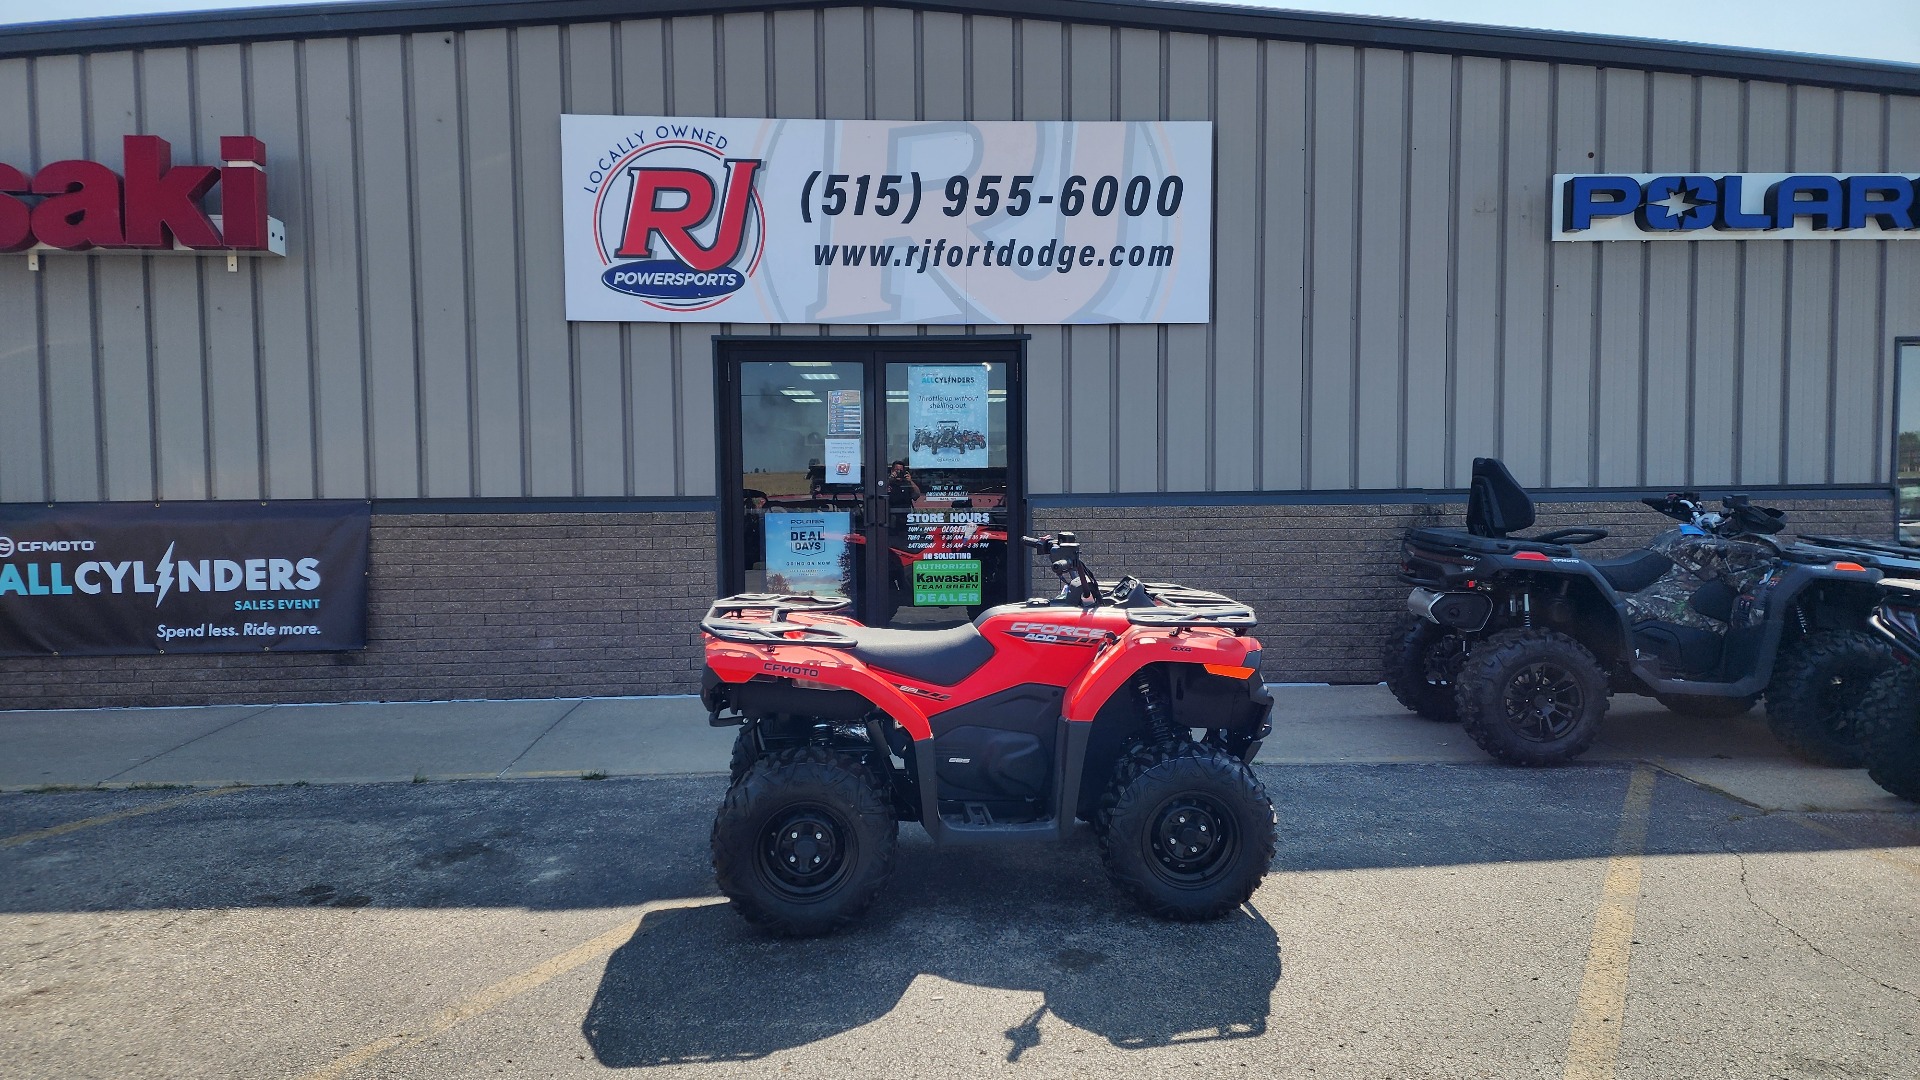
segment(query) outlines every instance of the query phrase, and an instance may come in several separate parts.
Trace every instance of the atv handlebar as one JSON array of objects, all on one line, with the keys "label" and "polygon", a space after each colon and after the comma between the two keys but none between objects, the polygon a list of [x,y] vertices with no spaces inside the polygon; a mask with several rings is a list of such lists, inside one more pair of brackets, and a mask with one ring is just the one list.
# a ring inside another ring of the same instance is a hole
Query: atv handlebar
[{"label": "atv handlebar", "polygon": [[1075,533],[1062,531],[1057,537],[1051,534],[1044,534],[1038,537],[1024,536],[1020,538],[1022,544],[1034,550],[1051,556],[1050,567],[1063,584],[1062,596],[1077,594],[1082,605],[1090,607],[1098,603],[1100,595],[1097,579],[1080,558],[1080,547]]}]

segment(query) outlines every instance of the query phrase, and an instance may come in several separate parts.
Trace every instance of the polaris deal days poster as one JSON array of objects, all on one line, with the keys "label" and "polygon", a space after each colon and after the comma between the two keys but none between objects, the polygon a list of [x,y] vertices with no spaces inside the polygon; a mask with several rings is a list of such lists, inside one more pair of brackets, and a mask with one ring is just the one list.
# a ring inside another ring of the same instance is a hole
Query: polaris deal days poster
[{"label": "polaris deal days poster", "polygon": [[915,324],[1204,323],[1210,316],[1213,134],[1211,122],[870,121],[563,115],[562,120],[563,217],[567,315],[572,321]]}]

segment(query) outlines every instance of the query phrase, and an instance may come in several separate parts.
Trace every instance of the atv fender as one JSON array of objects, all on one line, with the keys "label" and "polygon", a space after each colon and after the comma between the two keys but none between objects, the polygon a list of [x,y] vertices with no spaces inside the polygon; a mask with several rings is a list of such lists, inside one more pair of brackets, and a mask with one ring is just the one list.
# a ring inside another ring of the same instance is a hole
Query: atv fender
[{"label": "atv fender", "polygon": [[795,680],[802,685],[811,683],[826,691],[848,691],[858,694],[880,711],[894,718],[915,742],[932,739],[931,724],[926,713],[894,685],[844,651],[823,647],[781,646],[779,659],[775,659],[770,648],[731,643],[724,648],[711,648],[707,654],[708,666],[720,683],[739,684],[761,676]]},{"label": "atv fender", "polygon": [[1062,705],[1062,718],[1071,723],[1091,723],[1105,704],[1128,685],[1134,675],[1148,664],[1212,665],[1227,668],[1254,668],[1254,673],[1241,675],[1252,680],[1257,675],[1260,647],[1256,639],[1219,633],[1170,633],[1164,628],[1133,627],[1105,651],[1068,690]]}]

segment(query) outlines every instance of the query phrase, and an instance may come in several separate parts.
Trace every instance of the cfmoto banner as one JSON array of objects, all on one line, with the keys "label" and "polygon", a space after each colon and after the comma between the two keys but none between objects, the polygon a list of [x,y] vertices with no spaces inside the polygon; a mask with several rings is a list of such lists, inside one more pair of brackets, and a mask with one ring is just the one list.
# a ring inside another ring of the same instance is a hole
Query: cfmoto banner
[{"label": "cfmoto banner", "polygon": [[366,502],[304,502],[290,503],[119,503],[0,508],[0,655],[105,655],[183,652],[342,651],[364,648],[370,511]]},{"label": "cfmoto banner", "polygon": [[567,318],[576,321],[915,324],[1201,323],[1210,319],[1213,132],[1210,122],[940,122],[731,119],[567,115],[561,119]]}]

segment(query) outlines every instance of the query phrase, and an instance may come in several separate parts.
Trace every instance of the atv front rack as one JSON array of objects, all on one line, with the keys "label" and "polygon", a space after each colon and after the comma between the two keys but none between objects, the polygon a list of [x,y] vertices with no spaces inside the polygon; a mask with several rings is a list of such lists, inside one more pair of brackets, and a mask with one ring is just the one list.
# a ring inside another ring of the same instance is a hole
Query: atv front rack
[{"label": "atv front rack", "polygon": [[1127,612],[1130,624],[1141,626],[1174,628],[1207,627],[1232,629],[1238,632],[1257,627],[1257,617],[1251,608],[1222,594],[1169,583],[1142,583],[1145,590],[1159,604],[1151,607],[1128,607]]},{"label": "atv front rack", "polygon": [[[797,644],[844,648],[851,647],[857,643],[847,635],[829,627],[790,622],[786,618],[791,613],[832,614],[846,610],[852,602],[846,598],[787,594],[744,593],[716,600],[700,623],[704,632],[720,640],[745,644]],[[745,618],[749,613],[762,614],[762,618]]]}]

